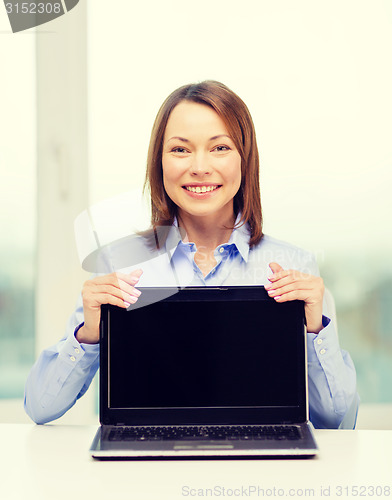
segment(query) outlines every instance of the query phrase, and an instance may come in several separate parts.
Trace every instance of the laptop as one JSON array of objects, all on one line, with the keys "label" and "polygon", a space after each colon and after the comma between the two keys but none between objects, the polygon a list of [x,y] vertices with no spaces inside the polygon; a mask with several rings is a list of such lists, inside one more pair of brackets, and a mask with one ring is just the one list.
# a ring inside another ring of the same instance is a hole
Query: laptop
[{"label": "laptop", "polygon": [[92,457],[99,459],[126,458],[130,459],[292,457],[314,457],[318,451],[311,424],[308,420],[306,340],[304,303],[300,301],[277,303],[269,297],[263,286],[139,288],[142,293],[137,302],[126,309],[104,304],[101,309],[100,340],[100,425],[90,449]]}]

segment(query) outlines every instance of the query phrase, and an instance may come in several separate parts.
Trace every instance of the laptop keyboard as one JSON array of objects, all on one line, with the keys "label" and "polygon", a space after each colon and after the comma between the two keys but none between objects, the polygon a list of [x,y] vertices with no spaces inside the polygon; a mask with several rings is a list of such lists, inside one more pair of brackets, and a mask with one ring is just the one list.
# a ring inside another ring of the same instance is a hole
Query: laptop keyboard
[{"label": "laptop keyboard", "polygon": [[171,440],[277,440],[297,440],[301,438],[300,434],[299,427],[294,425],[262,426],[251,426],[172,426],[128,427],[119,427],[111,429],[109,436],[109,441],[148,441]]}]

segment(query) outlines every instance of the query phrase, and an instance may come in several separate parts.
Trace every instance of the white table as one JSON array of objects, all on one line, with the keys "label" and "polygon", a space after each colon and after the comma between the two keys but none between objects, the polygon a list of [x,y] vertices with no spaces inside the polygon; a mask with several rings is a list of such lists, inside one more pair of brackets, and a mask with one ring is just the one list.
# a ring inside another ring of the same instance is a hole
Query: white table
[{"label": "white table", "polygon": [[97,500],[141,500],[199,498],[326,498],[328,493],[330,498],[392,498],[392,431],[337,431],[329,430],[315,431],[320,450],[320,457],[313,459],[295,460],[173,461],[136,462],[128,461],[96,461],[90,458],[88,451],[96,430],[96,426],[77,426],[13,424],[0,424],[1,455],[0,464],[0,500],[90,499]]}]

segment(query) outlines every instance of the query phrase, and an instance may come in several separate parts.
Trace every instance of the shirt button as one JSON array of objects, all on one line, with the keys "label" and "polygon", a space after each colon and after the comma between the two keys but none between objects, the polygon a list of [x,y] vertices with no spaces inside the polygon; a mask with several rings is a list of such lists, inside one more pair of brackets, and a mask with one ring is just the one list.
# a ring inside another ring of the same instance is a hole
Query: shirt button
[{"label": "shirt button", "polygon": [[321,349],[320,351],[320,355],[321,353],[322,355],[326,353],[326,350],[325,349]]},{"label": "shirt button", "polygon": [[211,272],[211,274],[214,274],[215,273],[215,269],[214,268]]},{"label": "shirt button", "polygon": [[225,251],[224,247],[220,247],[219,251],[221,254]]},{"label": "shirt button", "polygon": [[323,340],[319,338],[317,341],[317,344],[320,345],[322,344]]},{"label": "shirt button", "polygon": [[70,360],[74,362],[75,360],[76,362],[76,358],[74,356],[70,356]]},{"label": "shirt button", "polygon": [[76,354],[79,354],[80,351],[79,348],[75,348],[74,351]]}]

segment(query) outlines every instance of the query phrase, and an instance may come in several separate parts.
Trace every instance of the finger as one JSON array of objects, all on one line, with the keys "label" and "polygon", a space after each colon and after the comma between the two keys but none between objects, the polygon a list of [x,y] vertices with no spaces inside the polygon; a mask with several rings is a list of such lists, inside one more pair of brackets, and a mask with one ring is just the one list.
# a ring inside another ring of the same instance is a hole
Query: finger
[{"label": "finger", "polygon": [[307,288],[314,286],[312,278],[313,276],[300,273],[293,274],[291,273],[284,276],[270,283],[269,285],[265,286],[265,290],[275,290],[283,287],[293,283],[297,284],[300,289],[303,286]]},{"label": "finger", "polygon": [[130,304],[134,304],[138,299],[137,297],[133,297],[131,296],[126,300],[124,300],[124,298],[116,296],[111,294],[103,293],[97,293],[94,297],[98,305],[107,304],[109,304],[124,308],[128,308]]},{"label": "finger", "polygon": [[126,283],[133,285],[137,283],[143,271],[140,269],[127,274],[126,273],[116,272],[95,278],[89,281],[93,283],[100,284],[105,284],[110,283],[117,286],[119,279]]},{"label": "finger", "polygon": [[273,273],[277,273],[282,271],[284,270],[279,264],[275,262],[271,262],[269,265],[269,266]]},{"label": "finger", "polygon": [[137,269],[131,272],[130,274],[135,276],[139,277],[143,274],[143,270],[140,268],[138,269]]},{"label": "finger", "polygon": [[138,281],[143,273],[143,270],[141,269],[137,269],[133,271],[127,275],[132,279]]},{"label": "finger", "polygon": [[[118,279],[116,275],[107,275],[107,276],[100,278],[97,278],[86,282],[86,291],[93,293],[102,292],[111,293],[115,295],[119,295],[119,291],[123,291],[128,294],[136,296],[140,296],[140,291],[135,288],[131,285],[121,279]],[[105,278],[104,281],[102,278]]]},{"label": "finger", "polygon": [[141,275],[143,274],[143,270],[141,269],[137,269],[128,274],[122,273],[119,272],[115,273],[118,278],[132,285],[136,284],[139,280]]},{"label": "finger", "polygon": [[290,284],[283,286],[273,290],[268,290],[268,294],[270,297],[274,297],[289,293],[294,291],[300,293],[309,297],[310,293],[309,292],[310,290],[314,290],[314,286],[308,283],[290,283]]},{"label": "finger", "polygon": [[273,297],[275,301],[280,303],[288,301],[299,300],[304,300],[305,297],[301,294],[299,290],[296,290]]},{"label": "finger", "polygon": [[119,280],[117,286],[121,290],[124,292],[138,297],[141,293],[138,289],[133,286],[122,280]]},{"label": "finger", "polygon": [[96,287],[91,290],[92,295],[92,299],[98,302],[100,297],[105,296],[107,297],[112,296],[128,302],[132,302],[140,296],[141,292],[133,287],[129,287],[129,291],[124,290],[117,286],[109,284],[105,285],[101,285]]},{"label": "finger", "polygon": [[281,271],[272,275],[267,279],[273,283],[274,283],[283,278],[289,277],[293,280],[291,281],[295,281],[303,279],[309,279],[313,278],[313,276],[308,274],[303,273],[297,270],[294,270],[291,269],[287,270]]},{"label": "finger", "polygon": [[289,276],[291,272],[290,270],[284,270],[273,274],[270,276],[268,278],[269,281],[274,282],[278,281],[278,280],[283,278]]},{"label": "finger", "polygon": [[293,282],[293,280],[290,274],[286,274],[278,278],[274,277],[273,281],[271,278],[271,283],[266,286],[265,287],[266,290],[274,290],[280,287],[280,286],[284,286],[292,282]]}]

